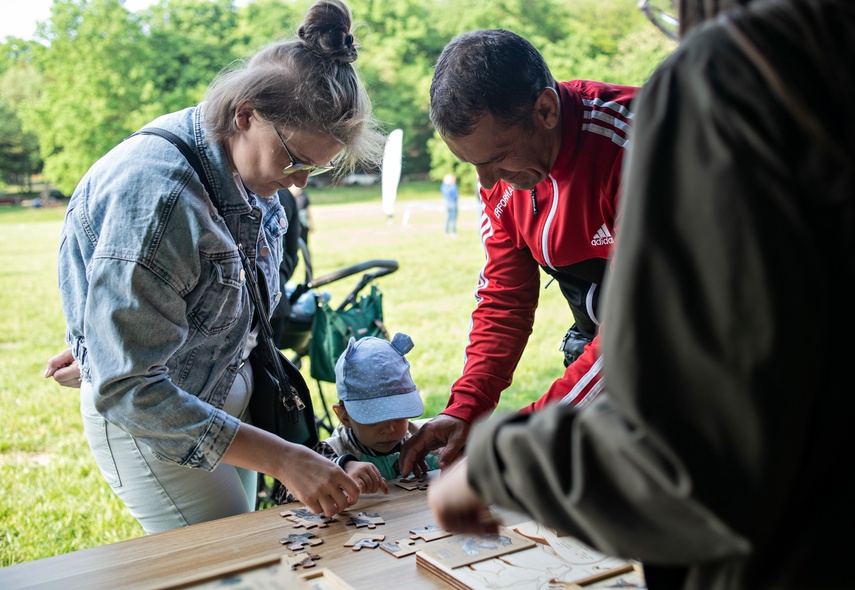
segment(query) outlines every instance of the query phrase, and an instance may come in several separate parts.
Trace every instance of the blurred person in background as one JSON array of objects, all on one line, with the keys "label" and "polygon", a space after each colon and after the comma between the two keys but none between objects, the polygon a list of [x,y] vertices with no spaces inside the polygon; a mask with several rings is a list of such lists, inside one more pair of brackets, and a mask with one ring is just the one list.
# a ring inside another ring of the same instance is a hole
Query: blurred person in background
[{"label": "blurred person in background", "polygon": [[440,191],[443,197],[446,208],[446,219],[444,231],[446,236],[456,236],[458,210],[459,190],[456,176],[452,173],[448,173],[444,175],[440,188]]},{"label": "blurred person in background", "polygon": [[311,202],[308,194],[304,187],[293,185],[287,189],[294,198],[297,208],[297,212],[300,224],[300,237],[308,247],[308,234],[314,229],[310,206]]}]

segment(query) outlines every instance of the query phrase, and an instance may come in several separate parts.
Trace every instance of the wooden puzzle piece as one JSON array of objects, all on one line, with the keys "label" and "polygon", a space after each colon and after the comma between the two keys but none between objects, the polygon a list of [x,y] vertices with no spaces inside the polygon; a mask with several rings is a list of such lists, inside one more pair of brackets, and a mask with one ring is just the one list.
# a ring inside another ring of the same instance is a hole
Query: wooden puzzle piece
[{"label": "wooden puzzle piece", "polygon": [[361,512],[344,523],[347,525],[355,525],[357,528],[366,527],[373,530],[378,524],[385,524],[385,522],[378,513],[369,514],[365,512]]},{"label": "wooden puzzle piece", "polygon": [[452,569],[492,559],[507,554],[537,546],[535,542],[507,528],[500,527],[499,534],[481,535],[456,535],[437,543],[430,543],[421,549],[419,555],[425,554],[445,567]]},{"label": "wooden puzzle piece", "polygon": [[413,529],[409,530],[410,536],[411,539],[416,540],[420,538],[426,542],[429,542],[451,536],[451,533],[442,529],[435,524],[431,524],[419,529]]},{"label": "wooden puzzle piece", "polygon": [[323,539],[319,538],[311,533],[308,532],[300,534],[293,533],[280,539],[280,543],[284,544],[289,549],[295,551],[299,551],[303,549],[307,549],[308,546],[314,546],[323,543]]},{"label": "wooden puzzle piece", "polygon": [[288,566],[292,570],[299,568],[297,567],[308,568],[316,566],[315,561],[322,558],[318,555],[311,555],[307,553],[298,553],[292,555],[286,554],[281,557],[281,564]]},{"label": "wooden puzzle piece", "polygon": [[643,570],[637,565],[631,564],[627,564],[622,566],[617,567],[576,580],[572,583],[569,583],[565,586],[567,590],[583,590],[597,588],[647,588],[643,574]]},{"label": "wooden puzzle piece", "polygon": [[343,545],[346,547],[352,547],[354,551],[359,551],[364,547],[373,549],[379,546],[379,542],[385,540],[385,535],[379,534],[356,533]]},{"label": "wooden puzzle piece", "polygon": [[328,523],[336,521],[334,518],[328,518],[321,514],[315,514],[304,508],[298,508],[292,510],[280,512],[281,516],[294,523],[293,527],[298,528],[302,527],[307,530],[316,527],[322,528],[327,526]]},{"label": "wooden puzzle piece", "polygon": [[396,486],[403,488],[409,491],[416,490],[426,490],[429,484],[426,477],[423,476],[418,478],[414,477],[406,478],[402,478],[395,482]]},{"label": "wooden puzzle piece", "polygon": [[393,541],[381,543],[380,548],[390,554],[397,558],[400,558],[415,553],[421,548],[423,544],[416,545],[415,540],[408,538],[404,538]]},{"label": "wooden puzzle piece", "polygon": [[[301,579],[308,583],[306,587],[315,590],[354,590],[353,587],[345,582],[330,570],[325,568],[321,568],[316,570],[307,570],[298,574]],[[282,587],[280,579],[277,588]]]}]

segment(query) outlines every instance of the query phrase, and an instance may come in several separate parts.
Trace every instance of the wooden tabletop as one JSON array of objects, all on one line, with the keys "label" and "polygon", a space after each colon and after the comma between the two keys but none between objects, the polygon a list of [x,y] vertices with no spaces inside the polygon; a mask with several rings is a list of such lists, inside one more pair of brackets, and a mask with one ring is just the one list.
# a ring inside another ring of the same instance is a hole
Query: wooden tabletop
[{"label": "wooden tabletop", "polygon": [[[97,589],[133,589],[174,588],[220,573],[224,574],[254,564],[275,563],[284,554],[293,554],[279,540],[291,533],[304,533],[306,529],[293,527],[293,523],[280,516],[281,511],[302,506],[292,504],[278,507],[16,565],[0,569],[0,588],[7,590],[26,588]],[[309,548],[309,552],[321,556],[315,568],[328,568],[356,590],[382,587],[394,581],[394,587],[410,590],[449,588],[445,584],[416,566],[415,555],[397,558],[379,548],[355,551],[342,545],[358,532],[383,534],[388,542],[408,537],[410,529],[417,529],[435,523],[426,502],[426,490],[408,491],[391,484],[389,495],[377,494],[362,495],[356,505],[324,528],[313,528],[308,531],[323,539],[323,543]],[[344,524],[349,518],[362,512],[379,513],[385,523],[371,530]],[[521,515],[503,512],[502,517],[507,524],[517,524],[526,519]]]}]

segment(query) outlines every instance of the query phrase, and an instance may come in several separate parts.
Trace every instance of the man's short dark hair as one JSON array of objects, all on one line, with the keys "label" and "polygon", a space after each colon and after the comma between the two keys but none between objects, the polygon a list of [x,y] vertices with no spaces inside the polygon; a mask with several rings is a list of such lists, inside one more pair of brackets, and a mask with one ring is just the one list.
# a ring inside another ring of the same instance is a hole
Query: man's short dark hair
[{"label": "man's short dark hair", "polygon": [[509,126],[528,121],[537,98],[544,88],[555,88],[555,80],[539,51],[523,37],[504,29],[491,29],[465,33],[453,39],[442,52],[437,62],[430,90],[430,118],[434,126],[442,136],[452,138],[464,137],[471,132],[476,122],[485,114],[490,113],[500,122]]}]

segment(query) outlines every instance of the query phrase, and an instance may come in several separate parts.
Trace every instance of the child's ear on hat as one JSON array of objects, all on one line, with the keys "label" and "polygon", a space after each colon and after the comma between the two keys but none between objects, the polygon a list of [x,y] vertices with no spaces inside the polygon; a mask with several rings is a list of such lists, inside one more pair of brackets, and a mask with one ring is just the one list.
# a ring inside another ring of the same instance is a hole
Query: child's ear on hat
[{"label": "child's ear on hat", "polygon": [[409,335],[402,333],[396,333],[391,342],[391,346],[403,356],[414,348],[414,343]]},{"label": "child's ear on hat", "polygon": [[338,401],[332,405],[333,410],[337,417],[340,423],[342,423],[346,427],[350,427],[350,418],[342,401]]}]

